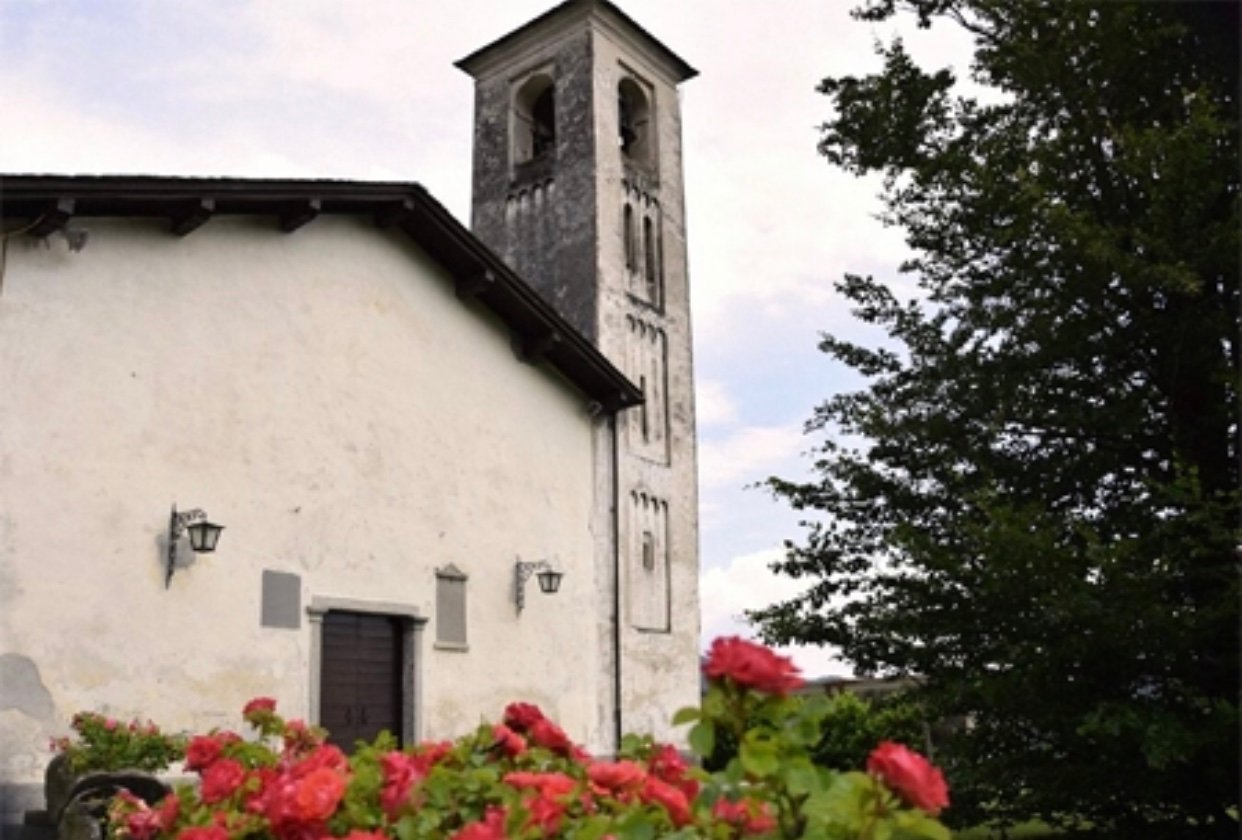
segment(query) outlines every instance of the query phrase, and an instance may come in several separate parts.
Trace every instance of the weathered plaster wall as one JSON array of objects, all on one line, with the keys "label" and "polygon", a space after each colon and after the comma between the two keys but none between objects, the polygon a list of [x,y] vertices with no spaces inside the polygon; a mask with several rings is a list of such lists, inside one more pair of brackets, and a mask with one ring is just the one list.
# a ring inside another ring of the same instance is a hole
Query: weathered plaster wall
[{"label": "weathered plaster wall", "polygon": [[[595,214],[583,210],[593,206],[596,186],[594,171],[595,143],[591,76],[592,68],[591,41],[583,31],[524,42],[500,71],[482,76],[476,86],[476,121],[474,134],[472,232],[495,250],[587,338],[596,338],[595,286],[585,279],[593,275],[597,234]],[[519,164],[512,153],[515,131],[521,130],[514,115],[513,97],[525,79],[536,73],[549,74],[555,81],[556,147],[542,158]]]},{"label": "weathered plaster wall", "polygon": [[[47,737],[66,733],[70,715],[83,708],[150,717],[175,729],[238,725],[239,706],[252,695],[272,694],[289,716],[307,715],[310,693],[310,622],[295,629],[260,627],[262,571],[298,574],[305,606],[316,596],[408,604],[429,619],[416,667],[423,701],[421,736],[451,736],[495,715],[514,697],[536,701],[591,747],[604,743],[597,700],[606,674],[598,659],[593,513],[598,429],[578,394],[549,370],[517,362],[502,325],[454,297],[452,283],[408,241],[360,221],[327,216],[290,235],[273,232],[271,219],[222,218],[181,239],[155,224],[86,220],[92,234],[86,251],[70,255],[61,241],[10,240],[0,288],[0,628],[1,775],[18,782],[38,779],[47,759]],[[202,508],[226,527],[217,553],[192,557],[165,591],[163,573],[169,505]],[[435,650],[435,568],[451,563],[468,574],[468,652]],[[550,559],[567,574],[560,594],[545,597],[532,585],[520,619],[512,602],[513,564],[517,560]]]}]

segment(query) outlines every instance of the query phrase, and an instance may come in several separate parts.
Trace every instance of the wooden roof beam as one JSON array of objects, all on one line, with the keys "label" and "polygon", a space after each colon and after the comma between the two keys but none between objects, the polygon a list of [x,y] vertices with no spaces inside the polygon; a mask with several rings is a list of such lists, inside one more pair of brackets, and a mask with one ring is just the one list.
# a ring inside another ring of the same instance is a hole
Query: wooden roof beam
[{"label": "wooden roof beam", "polygon": [[408,197],[397,202],[393,202],[374,214],[375,224],[381,228],[387,228],[396,225],[405,217],[414,211],[414,201]]},{"label": "wooden roof beam", "polygon": [[313,220],[320,214],[323,205],[320,198],[312,198],[307,200],[288,203],[280,213],[279,222],[281,230],[286,233],[290,233],[294,231]]},{"label": "wooden roof beam", "polygon": [[32,236],[44,238],[63,228],[73,216],[76,204],[74,199],[68,198],[59,198],[53,202],[49,202],[46,208],[32,225],[27,232]]},{"label": "wooden roof beam", "polygon": [[534,363],[541,359],[563,342],[563,336],[554,329],[531,337],[519,339],[519,355],[525,362]]},{"label": "wooden roof beam", "polygon": [[179,236],[185,236],[202,226],[212,215],[215,211],[215,200],[208,197],[187,202],[170,216],[170,227],[172,232]]},{"label": "wooden roof beam", "polygon": [[474,273],[456,278],[455,287],[456,296],[460,299],[475,298],[494,288],[497,282],[495,274],[491,270],[484,269]]}]

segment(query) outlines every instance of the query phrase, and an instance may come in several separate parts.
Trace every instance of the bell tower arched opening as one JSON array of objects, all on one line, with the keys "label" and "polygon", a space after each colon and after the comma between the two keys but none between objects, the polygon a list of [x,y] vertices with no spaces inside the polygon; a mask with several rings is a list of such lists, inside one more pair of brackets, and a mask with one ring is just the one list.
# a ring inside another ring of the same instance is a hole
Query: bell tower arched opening
[{"label": "bell tower arched opening", "polygon": [[651,135],[652,121],[650,97],[640,84],[632,77],[626,76],[618,83],[618,143],[624,160],[649,169],[654,163],[653,142]]},{"label": "bell tower arched opening", "polygon": [[513,99],[512,161],[516,164],[552,157],[556,146],[555,84],[551,75],[541,72],[528,77],[516,90]]}]

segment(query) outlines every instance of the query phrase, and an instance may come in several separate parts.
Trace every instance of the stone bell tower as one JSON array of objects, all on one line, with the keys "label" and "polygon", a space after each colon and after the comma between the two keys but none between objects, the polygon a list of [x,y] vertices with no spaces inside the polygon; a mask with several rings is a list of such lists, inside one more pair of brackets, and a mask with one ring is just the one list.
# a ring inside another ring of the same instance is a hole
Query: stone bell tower
[{"label": "stone bell tower", "polygon": [[696,451],[691,338],[678,84],[697,72],[609,1],[570,0],[457,63],[476,80],[472,229],[566,317],[645,393],[645,404],[618,414],[614,429],[601,424],[599,461],[609,487],[597,479],[599,556],[600,648],[613,673],[599,704],[615,720],[618,702],[624,731],[667,733],[672,712],[697,701],[699,640]]}]

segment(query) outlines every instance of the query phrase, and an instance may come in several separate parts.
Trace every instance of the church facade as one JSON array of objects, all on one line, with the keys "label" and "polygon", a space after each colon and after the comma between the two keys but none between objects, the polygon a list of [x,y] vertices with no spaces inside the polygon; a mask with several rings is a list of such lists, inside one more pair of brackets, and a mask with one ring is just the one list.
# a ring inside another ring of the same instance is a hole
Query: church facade
[{"label": "church facade", "polygon": [[[539,704],[592,752],[610,753],[623,730],[669,736],[672,711],[697,699],[698,616],[694,412],[677,85],[695,72],[610,2],[571,0],[459,62],[476,80],[474,211],[469,231],[416,184],[141,177],[4,176],[0,189],[5,248],[0,256],[0,662],[0,767],[9,813],[29,806],[49,756],[46,746],[81,708],[151,718],[177,730],[235,726],[240,705],[254,695],[277,696],[284,714],[327,726],[345,744],[387,728],[406,742],[460,734],[519,698]],[[214,551],[196,551],[189,538],[205,520],[224,526]]]}]

